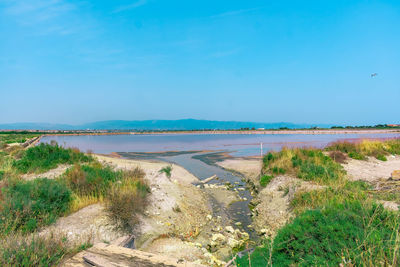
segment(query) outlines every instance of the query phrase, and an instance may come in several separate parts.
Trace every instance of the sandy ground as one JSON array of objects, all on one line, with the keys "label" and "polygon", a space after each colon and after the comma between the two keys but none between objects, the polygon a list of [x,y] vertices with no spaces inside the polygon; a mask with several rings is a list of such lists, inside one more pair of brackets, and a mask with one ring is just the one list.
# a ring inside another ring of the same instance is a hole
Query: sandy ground
[{"label": "sandy ground", "polygon": [[232,170],[240,173],[254,182],[258,182],[258,178],[260,174],[262,165],[262,163],[261,159],[243,159],[240,158],[236,159],[228,159],[221,162],[217,162],[216,164],[228,170]]},{"label": "sandy ground", "polygon": [[73,165],[59,165],[57,168],[50,170],[44,173],[38,174],[26,174],[22,175],[22,178],[26,180],[32,180],[38,178],[44,178],[53,179],[63,174],[66,170],[72,166]]},{"label": "sandy ground", "polygon": [[378,160],[374,158],[370,158],[366,161],[350,159],[348,161],[346,164],[342,164],[345,170],[347,171],[349,179],[354,180],[362,180],[370,182],[374,182],[382,178],[386,179],[391,177],[391,173],[395,170],[400,170],[400,156],[388,156],[386,162]]},{"label": "sandy ground", "polygon": [[256,231],[271,236],[275,235],[276,231],[284,225],[293,215],[290,209],[290,202],[293,198],[296,192],[303,191],[309,191],[323,188],[322,186],[309,182],[303,181],[299,179],[287,176],[277,176],[263,189],[262,189],[254,200],[257,205],[253,211],[253,224]]},{"label": "sandy ground", "polygon": [[114,228],[109,220],[103,206],[99,204],[95,204],[86,207],[66,217],[59,218],[56,223],[42,230],[38,235],[46,235],[50,234],[65,235],[70,243],[73,245],[79,245],[85,242],[95,243],[102,242],[108,243],[116,239],[125,235],[125,234]]}]

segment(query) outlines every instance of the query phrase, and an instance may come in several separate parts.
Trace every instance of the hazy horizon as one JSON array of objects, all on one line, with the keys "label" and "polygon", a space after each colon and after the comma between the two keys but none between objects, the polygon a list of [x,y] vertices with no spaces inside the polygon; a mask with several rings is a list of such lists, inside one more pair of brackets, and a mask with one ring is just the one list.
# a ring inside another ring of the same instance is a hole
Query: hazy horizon
[{"label": "hazy horizon", "polygon": [[400,74],[400,2],[394,0],[312,1],[193,1],[125,0],[117,1],[43,0],[6,0],[0,2],[0,34],[5,37],[0,44],[0,90],[3,102],[0,106],[0,123],[33,122],[56,123],[77,125],[89,122],[108,120],[143,120],[192,118],[225,121],[282,122],[315,124],[366,125],[389,123],[400,123]]}]

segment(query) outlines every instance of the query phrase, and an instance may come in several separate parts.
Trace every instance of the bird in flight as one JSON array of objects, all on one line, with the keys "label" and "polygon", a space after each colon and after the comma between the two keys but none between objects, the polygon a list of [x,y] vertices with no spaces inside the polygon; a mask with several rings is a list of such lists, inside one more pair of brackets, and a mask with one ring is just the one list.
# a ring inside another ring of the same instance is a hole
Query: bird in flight
[{"label": "bird in flight", "polygon": [[375,73],[372,73],[371,76],[371,78],[375,77],[379,74]]}]

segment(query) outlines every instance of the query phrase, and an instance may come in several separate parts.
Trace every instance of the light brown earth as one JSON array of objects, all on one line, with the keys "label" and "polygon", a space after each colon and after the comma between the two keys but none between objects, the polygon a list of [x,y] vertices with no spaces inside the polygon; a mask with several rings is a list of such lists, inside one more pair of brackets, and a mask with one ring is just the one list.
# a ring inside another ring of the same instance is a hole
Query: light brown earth
[{"label": "light brown earth", "polygon": [[295,178],[287,176],[277,176],[263,189],[262,189],[254,200],[254,202],[259,204],[253,209],[253,225],[255,230],[268,236],[274,236],[277,230],[283,226],[293,215],[290,208],[290,202],[293,198],[295,193],[301,191],[309,191],[322,188],[322,186]]},{"label": "light brown earth", "polygon": [[349,179],[354,180],[363,180],[369,182],[374,182],[382,178],[386,179],[391,177],[392,171],[400,169],[400,156],[391,156],[393,155],[387,157],[388,161],[381,161],[370,157],[367,161],[359,160],[349,159],[347,163],[343,164],[342,165],[347,172]]},{"label": "light brown earth", "polygon": [[221,162],[217,162],[216,164],[228,170],[232,170],[240,173],[257,184],[258,184],[258,178],[260,174],[262,165],[262,163],[261,159],[246,159],[239,158],[235,159],[228,159]]},{"label": "light brown earth", "polygon": [[38,178],[44,178],[53,179],[63,174],[66,170],[72,166],[72,165],[71,165],[64,164],[60,165],[56,168],[48,171],[44,173],[38,174],[30,173],[32,174],[26,174],[22,175],[22,178],[26,180],[32,180]]}]

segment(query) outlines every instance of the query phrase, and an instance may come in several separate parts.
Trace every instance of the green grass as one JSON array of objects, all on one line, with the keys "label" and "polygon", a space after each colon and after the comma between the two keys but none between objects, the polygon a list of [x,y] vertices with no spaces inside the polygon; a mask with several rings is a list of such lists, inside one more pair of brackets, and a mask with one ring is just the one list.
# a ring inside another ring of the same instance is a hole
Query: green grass
[{"label": "green grass", "polygon": [[273,178],[273,176],[267,175],[262,175],[260,179],[260,184],[262,187],[266,187]]},{"label": "green grass", "polygon": [[16,235],[7,237],[1,245],[0,243],[0,266],[30,266],[34,267],[39,266],[43,267],[52,266],[57,266],[64,258],[77,253],[92,246],[89,242],[84,242],[80,245],[71,248],[68,246],[66,237],[60,236],[51,236],[47,238],[35,236],[28,238]]},{"label": "green grass", "polygon": [[58,164],[71,164],[79,162],[88,162],[92,160],[91,157],[84,154],[80,152],[76,149],[67,149],[62,147],[57,144],[53,145],[41,143],[40,145],[27,149],[23,154],[20,160],[15,161],[14,166],[17,170],[23,173],[37,173],[44,172],[57,167]]},{"label": "green grass", "polygon": [[[305,211],[298,216],[290,223],[279,230],[271,246],[267,244],[256,249],[250,258],[251,266],[339,266],[340,264],[354,266],[398,266],[400,262],[400,254],[399,249],[400,241],[398,233],[400,223],[399,214],[384,210],[382,206],[373,204],[363,204],[357,201],[347,201],[343,203],[332,203],[326,207]],[[249,266],[249,260],[246,256],[237,260],[237,266]]]},{"label": "green grass", "polygon": [[3,188],[2,197],[0,204],[0,233],[7,234],[14,231],[32,232],[39,227],[53,223],[56,219],[67,211],[72,200],[71,191],[64,183],[56,180],[51,180],[44,178],[39,178],[32,181],[9,181],[9,185]]},{"label": "green grass", "polygon": [[75,194],[80,195],[105,196],[108,192],[112,184],[123,179],[123,171],[115,171],[109,166],[103,167],[100,163],[95,163],[90,165],[84,165],[76,164],[71,168],[67,170],[63,177],[68,185],[72,190]]},{"label": "green grass", "polygon": [[161,173],[165,173],[168,178],[169,178],[171,177],[172,167],[171,165],[164,167],[158,172]]},{"label": "green grass", "polygon": [[26,133],[22,132],[23,133],[0,133],[0,144],[22,143],[26,142],[29,139],[39,136],[39,134]]},{"label": "green grass", "polygon": [[323,184],[330,184],[338,181],[344,177],[345,173],[342,167],[328,156],[324,155],[321,150],[313,149],[284,149],[279,152],[271,152],[264,156],[263,160],[262,177],[266,175],[270,176],[288,173],[306,181],[314,181]]}]

